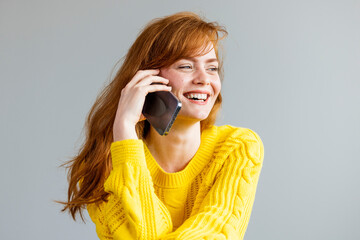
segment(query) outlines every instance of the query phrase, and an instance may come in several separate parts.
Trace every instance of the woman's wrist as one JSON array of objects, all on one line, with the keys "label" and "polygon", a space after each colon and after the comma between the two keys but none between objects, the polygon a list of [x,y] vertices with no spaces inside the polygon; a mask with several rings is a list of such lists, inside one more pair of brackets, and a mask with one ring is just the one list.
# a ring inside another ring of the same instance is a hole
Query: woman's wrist
[{"label": "woman's wrist", "polygon": [[120,123],[116,123],[116,121],[113,127],[113,134],[114,142],[129,139],[138,139],[138,137],[136,133],[135,127],[133,124],[129,124],[124,122]]}]

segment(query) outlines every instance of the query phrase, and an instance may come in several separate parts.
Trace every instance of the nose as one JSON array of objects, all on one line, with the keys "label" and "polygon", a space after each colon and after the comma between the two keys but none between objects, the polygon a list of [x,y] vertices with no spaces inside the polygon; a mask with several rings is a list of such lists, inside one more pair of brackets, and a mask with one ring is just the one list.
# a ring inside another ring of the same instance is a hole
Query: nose
[{"label": "nose", "polygon": [[210,80],[208,74],[207,74],[205,69],[197,69],[197,71],[195,71],[194,80],[193,78],[193,83],[196,84],[208,85],[210,84]]}]

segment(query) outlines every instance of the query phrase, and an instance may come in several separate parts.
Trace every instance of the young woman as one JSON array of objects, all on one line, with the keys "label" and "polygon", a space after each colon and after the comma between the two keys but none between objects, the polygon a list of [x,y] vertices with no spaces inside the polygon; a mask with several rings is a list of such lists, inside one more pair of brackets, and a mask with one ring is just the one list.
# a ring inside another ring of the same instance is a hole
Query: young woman
[{"label": "young woman", "polygon": [[[96,230],[100,239],[242,239],[249,220],[264,155],[263,145],[258,135],[249,129],[230,126],[214,126],[216,114],[222,101],[221,94],[222,63],[218,52],[219,42],[227,33],[224,28],[215,23],[205,21],[195,14],[186,11],[152,21],[146,26],[130,49],[119,71],[113,80],[98,97],[89,114],[86,125],[86,137],[85,142],[79,153],[69,164],[69,184],[68,199],[63,210],[69,210],[75,220],[77,212],[82,216],[82,209],[86,206],[92,220],[96,225]],[[156,91],[170,91],[182,102],[182,107],[168,135],[160,136],[141,114],[146,94]]]}]

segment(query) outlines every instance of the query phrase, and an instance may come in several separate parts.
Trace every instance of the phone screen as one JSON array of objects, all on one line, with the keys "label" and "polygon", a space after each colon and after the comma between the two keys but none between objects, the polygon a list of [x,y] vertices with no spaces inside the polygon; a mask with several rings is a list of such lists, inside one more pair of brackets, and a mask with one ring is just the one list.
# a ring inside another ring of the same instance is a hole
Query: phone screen
[{"label": "phone screen", "polygon": [[146,119],[156,130],[160,135],[167,135],[181,108],[181,102],[177,99],[175,95],[170,92],[166,91],[159,91],[157,92],[149,93],[146,97],[144,105],[142,112]]}]

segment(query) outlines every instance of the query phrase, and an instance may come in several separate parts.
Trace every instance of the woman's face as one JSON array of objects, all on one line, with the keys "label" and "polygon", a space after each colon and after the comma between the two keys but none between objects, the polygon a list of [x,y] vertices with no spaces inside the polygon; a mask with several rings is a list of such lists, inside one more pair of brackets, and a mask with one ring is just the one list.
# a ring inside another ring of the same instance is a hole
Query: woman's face
[{"label": "woman's face", "polygon": [[160,75],[170,81],[168,85],[172,86],[172,91],[182,103],[182,107],[177,118],[188,118],[196,120],[203,120],[207,118],[221,90],[221,83],[218,71],[218,66],[219,64],[214,50],[213,48],[210,52],[204,55],[195,57],[178,60],[170,66],[165,68],[161,68]]}]

